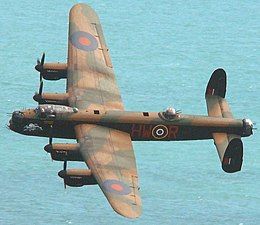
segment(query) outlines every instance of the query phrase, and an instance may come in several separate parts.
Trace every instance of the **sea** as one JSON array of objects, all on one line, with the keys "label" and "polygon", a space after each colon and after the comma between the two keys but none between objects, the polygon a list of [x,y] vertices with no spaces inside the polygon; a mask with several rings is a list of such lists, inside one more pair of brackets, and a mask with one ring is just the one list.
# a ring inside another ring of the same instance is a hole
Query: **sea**
[{"label": "sea", "polygon": [[[177,142],[133,142],[138,170],[143,209],[142,217],[132,220],[120,216],[113,211],[98,186],[87,186],[80,188],[63,187],[63,180],[56,175],[63,168],[63,163],[53,161],[43,148],[48,142],[47,138],[23,136],[6,129],[11,114],[14,110],[37,107],[32,97],[39,87],[39,75],[34,68],[37,58],[41,57],[42,52],[46,52],[46,62],[66,62],[68,38],[68,14],[71,7],[79,1],[62,1],[56,0],[34,1],[1,1],[0,2],[0,165],[0,225],[14,224],[25,225],[31,224],[78,225],[84,224],[103,225],[133,224],[220,225],[260,225],[260,132],[254,129],[254,135],[243,139],[244,147],[244,162],[241,172],[229,174],[222,171],[213,140]],[[225,68],[228,77],[227,98],[235,118],[250,118],[255,124],[256,129],[260,124],[260,57],[259,53],[260,39],[260,0],[222,1],[182,0],[132,1],[85,0],[99,15],[112,60],[117,80],[126,110],[141,111],[161,111],[170,106],[180,110],[186,114],[208,115],[204,98],[205,88],[212,72],[217,68]],[[44,81],[44,92],[65,92],[66,81]],[[68,168],[85,168],[84,163],[68,163]],[[67,142],[55,138],[54,142]]]}]

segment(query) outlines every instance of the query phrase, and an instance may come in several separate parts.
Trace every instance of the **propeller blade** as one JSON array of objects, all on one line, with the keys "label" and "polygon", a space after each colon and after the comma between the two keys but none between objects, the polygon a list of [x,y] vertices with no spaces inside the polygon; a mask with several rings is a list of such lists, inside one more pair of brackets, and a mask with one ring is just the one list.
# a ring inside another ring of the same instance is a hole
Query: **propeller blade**
[{"label": "propeller blade", "polygon": [[45,58],[45,53],[43,53],[40,61],[39,57],[37,60],[37,65],[35,67],[36,70],[40,72],[40,80],[41,82],[43,77],[44,67],[43,69]]},{"label": "propeller blade", "polygon": [[53,127],[54,126],[50,125],[49,138],[49,144],[52,144],[53,134]]},{"label": "propeller blade", "polygon": [[[52,134],[53,130],[53,126],[51,124],[50,128],[50,132],[49,135],[50,133],[49,138],[49,145],[53,145],[52,144],[53,136],[52,138],[53,134],[52,136],[53,132]],[[53,162],[53,159],[52,160]]]},{"label": "propeller blade", "polygon": [[42,57],[40,62],[41,68],[40,76],[40,80],[42,83],[43,75],[43,67],[45,59],[45,54],[43,51]]},{"label": "propeller blade", "polygon": [[43,81],[41,79],[39,90],[39,94],[42,95],[43,87]]},{"label": "propeller blade", "polygon": [[66,171],[67,165],[67,160],[64,160],[63,169],[65,171]]},{"label": "propeller blade", "polygon": [[45,57],[45,53],[43,53],[42,56],[40,63],[42,67],[44,65]]},{"label": "propeller blade", "polygon": [[[63,170],[66,171],[67,165],[67,160],[65,160],[63,166]],[[66,190],[66,185],[65,180],[64,178],[64,187]]]},{"label": "propeller blade", "polygon": [[[53,139],[50,134],[49,141],[49,145],[52,145],[52,139]],[[52,161],[53,163],[53,158],[51,156]],[[50,150],[50,152],[52,156],[52,152]],[[49,153],[47,152],[46,152],[47,154]],[[51,133],[51,132],[50,131],[50,133]]]},{"label": "propeller blade", "polygon": [[51,137],[49,137],[49,144],[52,145],[52,142],[53,138]]},{"label": "propeller blade", "polygon": [[40,82],[43,82],[43,74],[44,73],[40,72]]}]

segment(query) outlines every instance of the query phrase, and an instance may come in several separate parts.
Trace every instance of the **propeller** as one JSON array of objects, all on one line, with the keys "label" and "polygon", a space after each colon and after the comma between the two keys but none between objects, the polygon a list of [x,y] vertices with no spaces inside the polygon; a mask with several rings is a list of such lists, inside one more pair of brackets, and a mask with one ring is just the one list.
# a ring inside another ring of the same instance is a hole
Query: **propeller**
[{"label": "propeller", "polygon": [[49,138],[49,144],[51,145],[52,144],[53,136],[53,125],[50,125]]},{"label": "propeller", "polygon": [[[53,135],[53,127],[54,126],[50,125],[49,138],[49,145],[52,145]],[[53,162],[53,159],[52,160]]]},{"label": "propeller", "polygon": [[43,79],[44,69],[43,67],[45,59],[45,53],[43,53],[42,56],[41,60],[37,59],[37,65],[35,67],[36,70],[40,72],[40,81],[39,92],[38,92],[41,96],[43,89]]},{"label": "propeller", "polygon": [[39,89],[39,94],[42,95],[43,87],[43,81],[41,79]]},{"label": "propeller", "polygon": [[64,160],[63,169],[64,170],[66,171],[67,167],[67,160]]},{"label": "propeller", "polygon": [[[53,139],[53,125],[50,125],[49,138],[49,143],[51,146]],[[65,158],[63,165],[63,172],[64,170],[66,174],[67,165],[67,161]],[[64,183],[64,188],[66,189],[65,177],[64,179],[63,177]]]},{"label": "propeller", "polygon": [[43,76],[44,67],[43,69],[45,58],[45,53],[43,53],[40,61],[39,57],[37,60],[37,65],[35,67],[36,70],[40,72],[40,82],[42,80]]},{"label": "propeller", "polygon": [[[50,125],[49,138],[49,145],[52,145],[53,137],[53,125]],[[65,158],[63,165],[63,172],[64,170],[66,174],[67,165],[67,161]],[[64,179],[63,177],[64,183],[64,188],[66,189],[65,177]]]},{"label": "propeller", "polygon": [[[64,160],[63,169],[65,172],[66,174],[67,164],[67,160]],[[66,185],[65,178],[63,178],[64,182],[64,187],[66,190]]]},{"label": "propeller", "polygon": [[[66,174],[67,165],[67,161],[65,158],[63,165],[63,170]],[[63,178],[64,182],[64,187],[66,190],[66,186],[65,177]],[[51,145],[52,143],[52,137],[50,137],[49,142]],[[51,125],[51,129],[52,131],[52,127]]]}]

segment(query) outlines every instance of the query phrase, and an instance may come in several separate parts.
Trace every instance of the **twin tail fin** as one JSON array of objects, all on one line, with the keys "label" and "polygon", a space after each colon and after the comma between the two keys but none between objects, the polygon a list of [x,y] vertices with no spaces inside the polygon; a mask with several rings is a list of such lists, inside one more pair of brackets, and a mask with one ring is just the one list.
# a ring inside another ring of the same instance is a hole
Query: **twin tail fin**
[{"label": "twin tail fin", "polygon": [[[206,101],[207,105],[208,115],[212,117],[227,118],[234,118],[228,104],[225,98],[226,92],[227,79],[226,72],[222,69],[216,69],[213,73],[208,83],[205,94]],[[243,144],[241,140],[241,136],[235,134],[219,133],[214,133],[212,134],[214,141],[214,143],[217,149],[218,154],[222,165],[223,170],[228,173],[233,173],[241,170],[243,159]]]}]

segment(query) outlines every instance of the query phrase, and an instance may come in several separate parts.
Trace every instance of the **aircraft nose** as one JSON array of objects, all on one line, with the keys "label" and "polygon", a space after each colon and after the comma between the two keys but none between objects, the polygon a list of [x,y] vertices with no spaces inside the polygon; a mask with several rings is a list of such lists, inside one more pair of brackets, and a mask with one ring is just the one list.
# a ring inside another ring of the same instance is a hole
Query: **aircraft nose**
[{"label": "aircraft nose", "polygon": [[12,115],[12,119],[10,119],[14,122],[18,122],[22,120],[20,119],[23,119],[24,116],[22,112],[20,111],[14,111]]},{"label": "aircraft nose", "polygon": [[12,119],[10,119],[8,124],[7,125],[8,128],[12,130],[12,128],[13,122],[12,124]]}]

